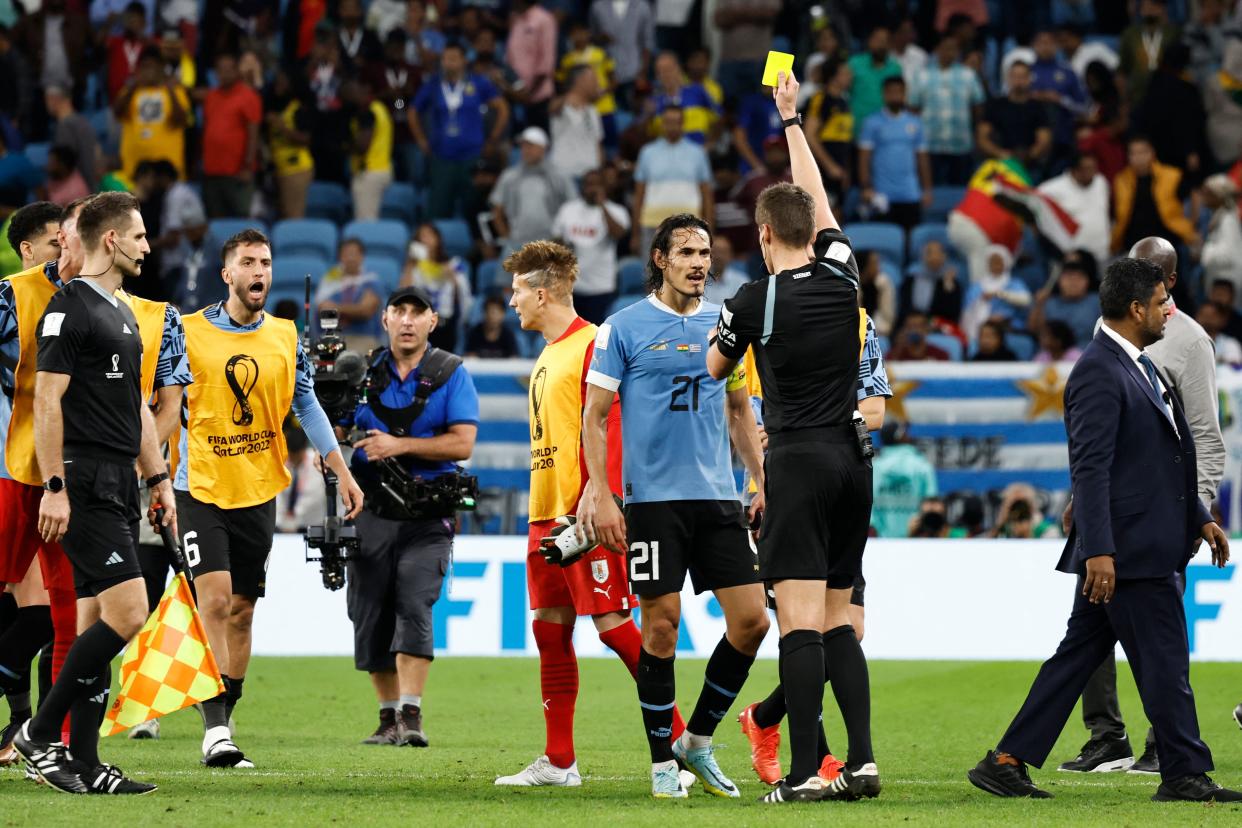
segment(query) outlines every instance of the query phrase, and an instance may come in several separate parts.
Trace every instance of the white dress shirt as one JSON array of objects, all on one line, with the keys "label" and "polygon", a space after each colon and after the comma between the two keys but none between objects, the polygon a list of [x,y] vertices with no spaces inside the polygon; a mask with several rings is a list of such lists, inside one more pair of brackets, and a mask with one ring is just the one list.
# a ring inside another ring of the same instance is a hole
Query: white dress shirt
[{"label": "white dress shirt", "polygon": [[[1146,369],[1139,361],[1140,356],[1146,355],[1144,351],[1139,349],[1105,323],[1101,327],[1109,337],[1119,344],[1128,357],[1132,360],[1142,376],[1147,377]],[[1158,397],[1162,400],[1165,413],[1177,433],[1177,429],[1169,400],[1169,393],[1157,371],[1156,373],[1155,391]]]}]

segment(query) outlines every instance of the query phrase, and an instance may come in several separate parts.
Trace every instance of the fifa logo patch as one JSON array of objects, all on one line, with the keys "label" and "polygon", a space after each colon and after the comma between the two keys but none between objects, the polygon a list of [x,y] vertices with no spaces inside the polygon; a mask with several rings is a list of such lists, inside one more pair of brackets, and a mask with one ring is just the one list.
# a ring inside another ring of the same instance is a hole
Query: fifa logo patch
[{"label": "fifa logo patch", "polygon": [[603,584],[608,581],[609,573],[608,561],[604,560],[593,560],[591,563],[592,576],[597,583]]}]

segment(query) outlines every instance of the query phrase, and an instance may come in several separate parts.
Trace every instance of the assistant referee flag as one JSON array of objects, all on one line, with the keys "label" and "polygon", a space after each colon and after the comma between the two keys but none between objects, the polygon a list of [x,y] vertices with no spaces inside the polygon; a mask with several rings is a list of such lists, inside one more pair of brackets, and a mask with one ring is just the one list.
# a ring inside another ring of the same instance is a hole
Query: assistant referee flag
[{"label": "assistant referee flag", "polygon": [[225,689],[185,575],[178,573],[169,585],[154,612],[125,652],[121,668],[121,687],[100,728],[100,736],[107,736],[222,694]]}]

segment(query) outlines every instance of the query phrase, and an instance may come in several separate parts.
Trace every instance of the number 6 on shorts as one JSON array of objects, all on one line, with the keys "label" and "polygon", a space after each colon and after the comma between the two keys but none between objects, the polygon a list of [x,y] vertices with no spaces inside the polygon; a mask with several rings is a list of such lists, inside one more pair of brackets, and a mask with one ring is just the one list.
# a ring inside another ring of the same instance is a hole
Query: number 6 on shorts
[{"label": "number 6 on shorts", "polygon": [[[650,543],[640,541],[630,545],[630,552],[635,554],[630,557],[630,581],[659,581],[659,541],[654,541]],[[638,567],[649,564],[649,572],[642,572]]]},{"label": "number 6 on shorts", "polygon": [[201,555],[198,544],[194,542],[198,535],[197,531],[193,531],[186,532],[183,538],[183,551],[189,568],[197,567],[201,562]]}]

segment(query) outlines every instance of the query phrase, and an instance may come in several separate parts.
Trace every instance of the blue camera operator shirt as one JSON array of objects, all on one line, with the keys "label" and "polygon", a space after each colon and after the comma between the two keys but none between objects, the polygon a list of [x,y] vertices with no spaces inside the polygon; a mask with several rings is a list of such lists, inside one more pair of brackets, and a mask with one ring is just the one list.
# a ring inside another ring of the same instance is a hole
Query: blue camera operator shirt
[{"label": "blue camera operator shirt", "polygon": [[[430,438],[445,433],[450,426],[457,424],[479,425],[479,403],[476,388],[465,366],[461,364],[446,381],[431,394],[424,409],[411,426],[407,436],[417,438]],[[399,376],[394,361],[390,355],[381,368],[389,373],[389,383],[378,397],[383,405],[393,409],[408,408],[412,403],[419,384],[420,369],[415,367],[403,381]],[[403,454],[398,459],[412,475],[434,476],[453,471],[457,465],[449,461],[429,461]],[[389,429],[378,417],[368,404],[364,403],[355,411],[352,423],[343,423],[367,431],[373,429],[388,433]],[[363,449],[355,449],[350,466],[355,470],[369,462]]]}]

